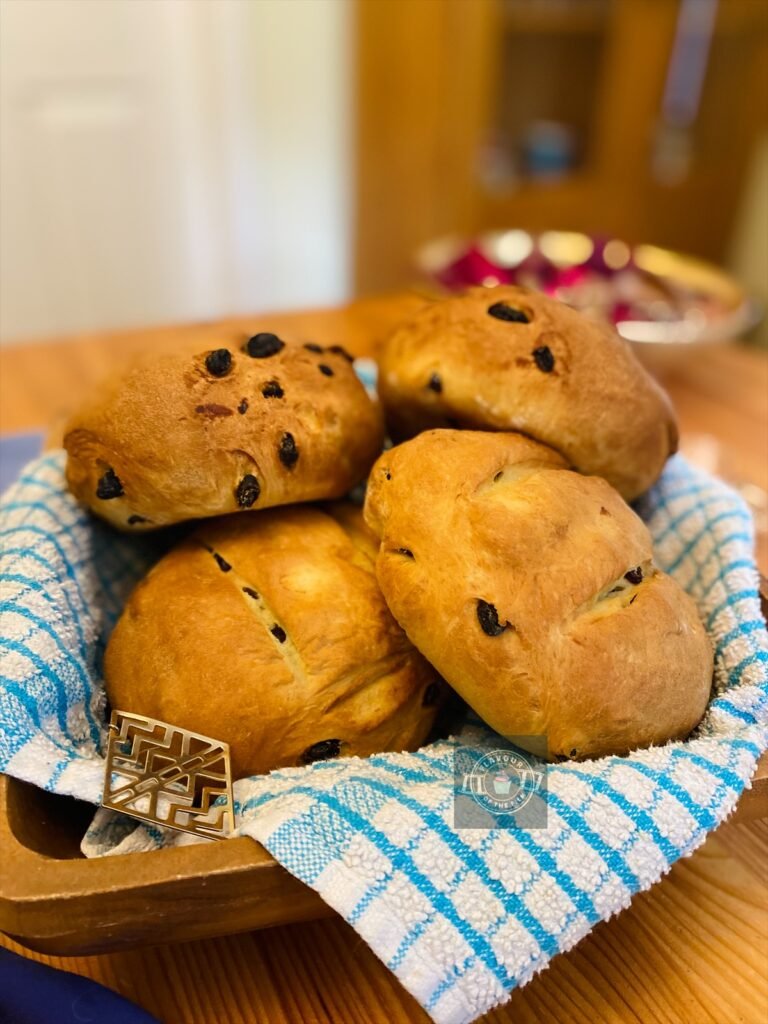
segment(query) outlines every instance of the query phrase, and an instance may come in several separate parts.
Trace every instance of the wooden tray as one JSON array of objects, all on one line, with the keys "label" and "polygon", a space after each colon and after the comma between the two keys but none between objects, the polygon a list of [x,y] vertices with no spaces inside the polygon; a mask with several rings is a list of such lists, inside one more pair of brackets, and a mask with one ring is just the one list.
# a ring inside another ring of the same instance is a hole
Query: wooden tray
[{"label": "wooden tray", "polygon": [[[88,860],[81,855],[78,845],[95,811],[90,804],[51,794],[8,776],[0,775],[0,930],[32,950],[63,956],[105,952],[113,949],[217,936],[328,916],[333,912],[319,896],[281,867],[259,843],[245,838]],[[752,788],[743,794],[732,821],[768,816],[768,753],[759,762]],[[761,608],[768,617],[768,580],[761,578]]]}]

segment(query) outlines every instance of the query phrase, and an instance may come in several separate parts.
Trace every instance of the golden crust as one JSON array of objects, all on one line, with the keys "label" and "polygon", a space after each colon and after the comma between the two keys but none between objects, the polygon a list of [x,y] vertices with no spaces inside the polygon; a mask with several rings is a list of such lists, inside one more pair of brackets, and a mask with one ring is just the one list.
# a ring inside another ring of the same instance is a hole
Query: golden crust
[{"label": "golden crust", "polygon": [[[138,530],[250,508],[256,510],[289,503],[341,497],[364,476],[383,445],[383,426],[380,408],[368,398],[347,357],[330,349],[319,353],[296,341],[285,340],[279,352],[265,358],[253,358],[231,345],[231,369],[217,378],[206,367],[207,352],[163,354],[143,357],[109,381],[67,424],[64,443],[68,453],[67,482],[75,497],[120,529]],[[99,482],[105,480],[107,497],[98,497]]]},{"label": "golden crust", "polygon": [[[687,735],[700,720],[710,695],[713,661],[711,646],[691,598],[669,577],[652,567],[651,538],[644,524],[604,480],[573,473],[559,454],[520,435],[433,429],[383,454],[372,469],[365,506],[366,520],[381,539],[376,575],[392,612],[413,643],[486,722],[506,737],[547,735],[550,756],[584,758],[624,752]],[[641,566],[642,581],[624,578]]]},{"label": "golden crust", "polygon": [[[393,333],[380,358],[379,391],[393,438],[402,440],[430,427],[450,426],[484,430],[519,431],[553,447],[581,472],[607,479],[629,501],[640,495],[657,479],[668,456],[676,450],[677,432],[672,408],[666,395],[639,363],[627,343],[610,327],[591,320],[561,303],[524,288],[505,286],[492,289],[480,288],[427,306]],[[488,309],[498,302],[524,312],[529,323],[511,322],[489,315]]]},{"label": "golden crust", "polygon": [[105,657],[106,688],[113,708],[147,715],[230,743],[234,778],[313,760],[311,748],[328,740],[339,741],[339,754],[366,756],[379,751],[414,749],[424,742],[438,710],[441,688],[436,672],[411,645],[390,614],[375,580],[374,565],[377,545],[356,508],[342,505],[322,509],[297,507],[211,521],[167,554],[134,590],[109,641]]}]

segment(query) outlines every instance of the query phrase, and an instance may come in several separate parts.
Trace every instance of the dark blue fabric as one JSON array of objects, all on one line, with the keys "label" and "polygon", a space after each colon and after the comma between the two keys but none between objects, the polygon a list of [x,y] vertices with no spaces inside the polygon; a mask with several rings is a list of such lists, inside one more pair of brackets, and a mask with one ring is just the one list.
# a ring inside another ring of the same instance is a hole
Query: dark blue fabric
[{"label": "dark blue fabric", "polygon": [[41,431],[6,435],[0,438],[0,493],[2,493],[16,480],[25,464],[39,455],[43,447],[44,435]]},{"label": "dark blue fabric", "polygon": [[159,1024],[158,1020],[139,1007],[92,980],[30,960],[0,947],[0,1024]]}]

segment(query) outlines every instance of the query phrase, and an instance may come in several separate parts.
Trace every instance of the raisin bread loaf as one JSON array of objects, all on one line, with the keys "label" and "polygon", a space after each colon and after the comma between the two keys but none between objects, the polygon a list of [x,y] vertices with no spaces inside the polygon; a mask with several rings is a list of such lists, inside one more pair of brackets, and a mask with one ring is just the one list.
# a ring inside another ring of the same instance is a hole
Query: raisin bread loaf
[{"label": "raisin bread loaf", "polygon": [[342,347],[329,348],[261,333],[238,345],[211,351],[144,356],[111,379],[68,423],[65,433],[68,485],[77,498],[99,515],[124,530],[146,530],[184,520],[305,501],[340,497],[364,477],[383,445],[383,424],[379,407],[369,399]]},{"label": "raisin bread loaf", "polygon": [[326,508],[298,507],[268,511],[258,516],[230,516],[209,522],[162,558],[133,592],[107,645],[104,679],[114,709],[144,714],[230,743],[234,778],[333,757],[417,748],[425,741],[446,688],[433,669],[412,646],[389,612],[373,574],[377,546],[357,507],[341,504]]},{"label": "raisin bread loaf", "polygon": [[561,455],[520,435],[469,431],[431,430],[383,454],[372,470],[365,507],[366,520],[381,539],[376,573],[392,613],[418,649],[490,726],[507,737],[546,736],[552,758],[585,758],[621,753],[687,735],[702,717],[710,693],[713,665],[711,646],[692,600],[673,579],[654,567],[650,535],[644,524],[604,480],[571,472]]},{"label": "raisin bread loaf", "polygon": [[602,476],[629,501],[645,491],[658,477],[668,456],[677,449],[677,432],[672,409],[664,392],[639,364],[630,347],[612,327],[591,320],[559,302],[523,288],[506,286],[491,289],[481,288],[428,305],[400,327],[385,346],[380,361],[379,391],[393,438],[399,441],[434,426],[522,432],[558,450],[568,463],[585,474]]}]

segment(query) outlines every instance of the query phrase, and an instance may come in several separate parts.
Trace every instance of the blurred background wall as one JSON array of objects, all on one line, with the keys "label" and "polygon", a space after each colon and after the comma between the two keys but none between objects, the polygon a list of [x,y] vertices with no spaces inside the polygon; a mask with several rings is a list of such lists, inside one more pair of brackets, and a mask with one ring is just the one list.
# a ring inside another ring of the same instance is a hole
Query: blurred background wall
[{"label": "blurred background wall", "polygon": [[349,10],[344,0],[4,0],[0,8],[0,336],[6,340],[84,330],[206,318],[251,310],[338,302],[349,293],[350,141]]},{"label": "blurred background wall", "polygon": [[729,265],[768,299],[768,0],[0,0],[0,339],[11,340],[84,330],[206,318],[254,310],[330,304],[358,294],[400,287],[413,281],[415,253],[425,242],[450,232],[469,234],[490,228],[575,229],[666,245]]}]

